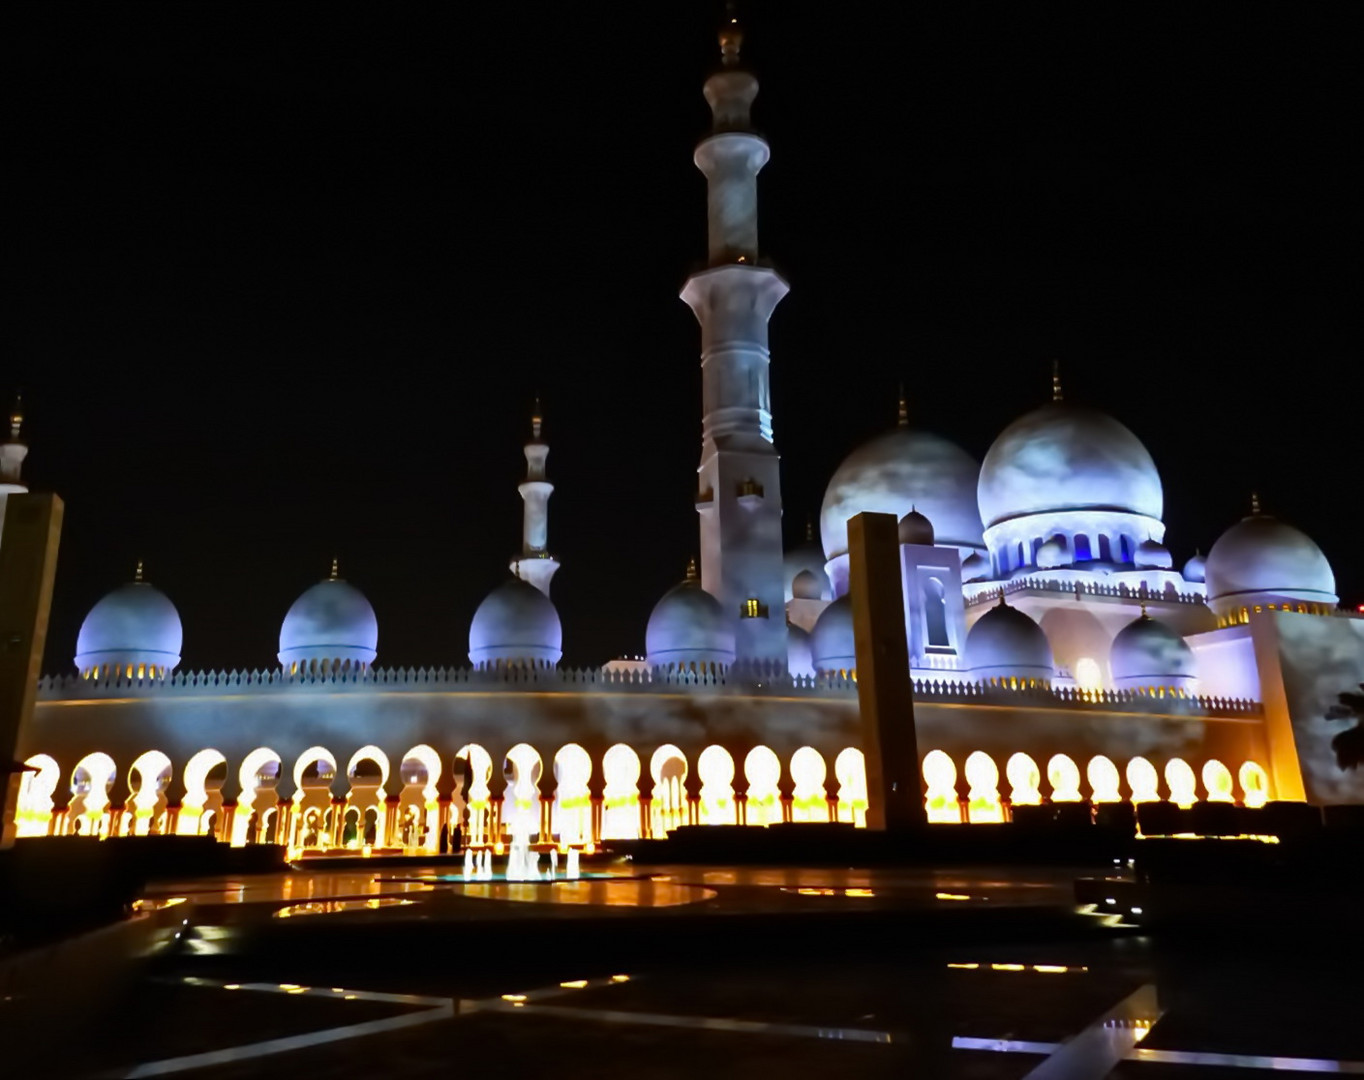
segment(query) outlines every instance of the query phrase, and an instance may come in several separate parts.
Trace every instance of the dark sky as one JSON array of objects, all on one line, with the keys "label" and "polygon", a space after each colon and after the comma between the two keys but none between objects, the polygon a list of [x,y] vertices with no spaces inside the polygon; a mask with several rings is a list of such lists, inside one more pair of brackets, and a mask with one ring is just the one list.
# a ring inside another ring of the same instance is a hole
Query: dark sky
[{"label": "dark sky", "polygon": [[[22,387],[29,417],[27,480],[68,504],[46,669],[68,670],[82,614],[141,559],[183,615],[186,668],[273,665],[282,614],[335,556],[378,611],[380,664],[463,663],[471,614],[519,544],[521,452],[534,393],[543,395],[552,479],[550,545],[564,563],[553,586],[573,664],[641,650],[647,613],[694,551],[700,396],[697,325],[676,291],[705,251],[704,182],[690,157],[710,118],[699,88],[714,63],[719,4],[700,0],[640,3],[350,4],[24,4],[0,14],[4,156],[3,395]],[[1165,480],[1168,541],[1180,561],[1246,511],[1250,493],[1316,538],[1335,566],[1343,599],[1364,602],[1360,484],[1361,100],[1358,8],[1348,4],[801,4],[747,3],[745,58],[763,83],[754,116],[774,148],[761,182],[763,247],[792,285],[772,324],[774,408],[789,540],[798,540],[840,458],[894,420],[896,381],[906,381],[915,420],[982,455],[1003,425],[1046,398],[1051,357],[1062,359],[1069,398],[1108,409],[1146,441]]]}]

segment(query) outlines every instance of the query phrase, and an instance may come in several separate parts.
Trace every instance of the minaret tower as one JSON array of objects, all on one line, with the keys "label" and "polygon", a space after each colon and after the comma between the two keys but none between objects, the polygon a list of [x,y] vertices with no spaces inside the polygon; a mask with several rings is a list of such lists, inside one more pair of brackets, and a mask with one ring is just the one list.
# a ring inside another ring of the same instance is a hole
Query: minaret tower
[{"label": "minaret tower", "polygon": [[731,11],[719,34],[723,67],[706,81],[703,91],[713,113],[713,129],[697,146],[693,159],[708,181],[709,258],[707,268],[691,275],[681,294],[700,322],[703,381],[703,444],[698,476],[702,586],[719,599],[736,624],[736,659],[787,662],[778,456],[773,440],[769,376],[768,320],[789,286],[772,268],[758,265],[757,214],[757,174],[770,157],[768,143],[751,129],[750,107],[758,91],[758,80],[738,66],[742,33]]},{"label": "minaret tower", "polygon": [[28,452],[28,448],[21,438],[22,427],[24,418],[21,398],[17,395],[10,418],[10,435],[9,440],[0,445],[0,493],[20,493],[28,491],[21,479],[21,469]]},{"label": "minaret tower", "polygon": [[554,487],[546,478],[546,463],[550,447],[541,440],[542,418],[538,397],[532,419],[532,440],[523,447],[528,466],[526,477],[518,489],[524,503],[522,552],[511,560],[510,567],[514,574],[549,596],[551,579],[561,564],[547,551],[548,501]]}]

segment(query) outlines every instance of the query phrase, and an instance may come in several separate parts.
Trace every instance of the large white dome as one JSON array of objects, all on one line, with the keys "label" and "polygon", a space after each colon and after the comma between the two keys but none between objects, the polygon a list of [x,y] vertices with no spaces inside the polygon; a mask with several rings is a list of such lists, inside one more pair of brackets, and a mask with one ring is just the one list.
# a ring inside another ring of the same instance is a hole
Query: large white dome
[{"label": "large white dome", "polygon": [[341,579],[334,577],[311,586],[290,607],[281,626],[278,659],[286,669],[298,664],[325,663],[334,667],[349,661],[353,665],[367,666],[373,662],[377,654],[378,625],[374,611],[367,599],[358,589]]},{"label": "large white dome", "polygon": [[145,582],[139,580],[118,587],[95,604],[83,621],[78,637],[75,665],[82,673],[98,668],[102,671],[124,671],[131,666],[134,677],[146,677],[147,668],[164,675],[180,663],[183,638],[182,624],[175,606],[162,592]]},{"label": "large white dome", "polygon": [[1022,516],[1074,510],[1103,510],[1139,514],[1159,521],[1164,507],[1161,480],[1149,452],[1127,427],[1100,411],[1054,401],[1016,420],[1000,434],[986,455],[980,471],[978,490],[979,516],[987,527]]},{"label": "large white dome", "polygon": [[850,595],[844,594],[826,607],[816,622],[810,637],[812,663],[816,672],[851,672],[856,670],[856,658],[854,624]]},{"label": "large white dome", "polygon": [[1192,649],[1179,634],[1162,622],[1144,614],[1117,632],[1110,649],[1110,668],[1115,687],[1122,689],[1147,688],[1186,688],[1192,686],[1196,675],[1196,662]]},{"label": "large white dome", "polygon": [[984,546],[976,499],[979,465],[959,446],[937,435],[905,426],[893,429],[855,449],[837,468],[826,489],[820,517],[821,540],[829,560],[848,552],[847,521],[860,512],[893,513],[898,521],[914,509],[931,521],[938,545],[980,549]]},{"label": "large white dome", "polygon": [[1050,681],[1054,674],[1054,661],[1051,646],[1041,626],[1025,613],[1009,605],[1001,598],[1000,602],[978,618],[968,631],[964,645],[964,659],[973,675],[981,679],[1011,678]]},{"label": "large white dome", "polygon": [[476,611],[469,629],[469,659],[477,668],[502,665],[556,666],[562,656],[562,629],[557,610],[551,600],[535,587],[518,578],[510,578],[490,592]]},{"label": "large white dome", "polygon": [[1260,594],[1279,596],[1332,605],[1337,602],[1334,574],[1321,549],[1303,532],[1269,515],[1255,513],[1243,519],[1224,532],[1210,550],[1204,567],[1209,599],[1228,601]]},{"label": "large white dome", "polygon": [[689,669],[713,666],[728,667],[735,660],[735,630],[718,599],[702,588],[700,582],[689,572],[688,578],[664,594],[652,611],[646,629],[647,662],[652,667]]}]

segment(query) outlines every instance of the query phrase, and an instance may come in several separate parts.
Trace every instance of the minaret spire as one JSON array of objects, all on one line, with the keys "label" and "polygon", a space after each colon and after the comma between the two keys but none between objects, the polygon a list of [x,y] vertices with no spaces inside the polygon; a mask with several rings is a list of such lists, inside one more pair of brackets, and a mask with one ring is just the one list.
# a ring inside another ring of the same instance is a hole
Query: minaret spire
[{"label": "minaret spire", "polygon": [[526,479],[517,487],[524,503],[522,552],[509,562],[512,573],[531,584],[548,597],[552,578],[560,564],[547,550],[547,524],[548,500],[554,489],[546,477],[546,461],[550,448],[542,439],[543,411],[537,394],[532,415],[532,439],[523,447],[527,463]]},{"label": "minaret spire", "polygon": [[29,450],[21,437],[24,418],[21,394],[16,394],[14,404],[10,414],[10,436],[8,441],[0,445],[0,494],[26,492],[27,488],[21,481],[22,466]]},{"label": "minaret spire", "polygon": [[789,287],[773,269],[759,264],[757,176],[771,155],[767,142],[753,130],[750,114],[759,81],[738,63],[743,34],[731,6],[719,31],[721,66],[704,84],[704,95],[712,110],[712,129],[695,148],[694,161],[708,181],[708,267],[690,276],[681,294],[700,322],[703,387],[702,453],[698,473],[701,586],[718,598],[735,625],[737,660],[787,662],[784,589],[779,458],[773,440],[770,386],[769,318]]},{"label": "minaret spire", "polygon": [[899,383],[898,400],[897,426],[903,428],[908,427],[908,406],[903,382]]},{"label": "minaret spire", "polygon": [[334,581],[339,580],[339,561],[337,557],[332,557],[329,580]]},{"label": "minaret spire", "polygon": [[134,581],[136,583],[143,583],[143,559],[138,559],[136,563]]},{"label": "minaret spire", "polygon": [[1052,401],[1055,403],[1062,403],[1064,398],[1060,370],[1060,363],[1059,359],[1053,359],[1052,366]]},{"label": "minaret spire", "polygon": [[1252,491],[1251,496],[1251,515],[1260,515],[1262,512],[1260,499],[1258,491]]}]

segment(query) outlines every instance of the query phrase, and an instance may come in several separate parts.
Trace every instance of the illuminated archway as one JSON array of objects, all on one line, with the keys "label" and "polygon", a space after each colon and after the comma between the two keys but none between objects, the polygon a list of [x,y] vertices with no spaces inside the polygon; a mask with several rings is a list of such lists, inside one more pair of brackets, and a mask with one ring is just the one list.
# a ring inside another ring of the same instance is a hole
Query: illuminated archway
[{"label": "illuminated archway", "polygon": [[944,751],[934,749],[925,755],[922,765],[922,773],[927,789],[925,800],[926,817],[929,823],[951,823],[956,824],[961,822],[961,811],[955,787],[957,775],[955,763]]},{"label": "illuminated archway", "polygon": [[976,750],[969,755],[964,765],[964,773],[969,786],[968,801],[968,821],[973,824],[980,823],[1003,823],[1004,813],[998,789],[999,771],[993,759],[982,751]]},{"label": "illuminated archway", "polygon": [[792,820],[796,822],[827,822],[829,818],[829,806],[825,785],[827,766],[821,754],[811,746],[803,746],[795,751],[791,758],[790,769],[793,783]]},{"label": "illuminated archway", "polygon": [[405,753],[399,767],[399,778],[402,783],[398,809],[397,838],[405,850],[438,851],[439,808],[438,779],[443,773],[439,754],[428,744],[418,744]]},{"label": "illuminated archway", "polygon": [[1159,788],[1159,775],[1153,764],[1145,758],[1138,756],[1129,760],[1125,772],[1127,782],[1132,794],[1132,803],[1136,803],[1160,801]]},{"label": "illuminated archway", "polygon": [[1259,808],[1264,806],[1268,799],[1269,786],[1267,772],[1255,761],[1245,761],[1238,771],[1238,779],[1243,795],[1242,804],[1250,808]]},{"label": "illuminated archway", "polygon": [[1051,802],[1081,802],[1080,783],[1080,774],[1077,764],[1066,754],[1056,754],[1049,760],[1047,768],[1047,779],[1052,790],[1051,795]]},{"label": "illuminated archway", "polygon": [[698,773],[701,780],[700,802],[698,807],[699,823],[706,825],[737,825],[737,815],[732,784],[735,773],[733,758],[725,748],[713,744],[704,749],[698,759]]},{"label": "illuminated archway", "polygon": [[138,757],[129,768],[128,782],[131,793],[130,804],[132,810],[130,835],[145,835],[158,834],[164,831],[164,813],[167,803],[165,792],[172,775],[171,761],[167,755],[157,750],[149,750]]},{"label": "illuminated archway", "polygon": [[685,782],[688,775],[688,765],[686,757],[679,748],[671,744],[666,744],[656,749],[650,759],[650,773],[653,783],[651,799],[651,825],[653,837],[661,839],[672,829],[688,824],[688,815]]},{"label": "illuminated archway", "polygon": [[38,771],[22,773],[15,815],[15,835],[20,838],[27,837],[46,836],[50,831],[55,792],[62,772],[56,760],[45,754],[37,754],[28,758],[24,763]]},{"label": "illuminated archway", "polygon": [[72,798],[67,815],[73,832],[88,836],[105,836],[108,832],[104,821],[109,802],[108,793],[116,774],[116,767],[112,757],[102,752],[94,752],[81,759],[72,772]]},{"label": "illuminated archway", "polygon": [[354,836],[349,829],[343,831],[342,844],[355,847],[380,846],[385,844],[387,824],[387,786],[391,772],[389,757],[379,748],[371,744],[358,749],[350,758],[347,769],[350,786],[346,801],[347,807],[358,811],[355,822]]},{"label": "illuminated archway", "polygon": [[1077,686],[1088,694],[1101,690],[1103,681],[1102,670],[1099,664],[1095,659],[1088,657],[1081,657],[1075,664],[1074,676]]},{"label": "illuminated archway", "polygon": [[260,820],[264,811],[275,805],[274,795],[283,761],[276,752],[267,747],[259,747],[248,754],[239,768],[238,775],[241,791],[232,825],[231,842],[234,846],[241,846],[249,842],[254,843],[260,834]]},{"label": "illuminated archway", "polygon": [[556,784],[550,831],[557,836],[561,845],[581,845],[592,841],[592,810],[589,786],[592,770],[592,761],[586,750],[576,743],[568,743],[555,754],[553,767]]},{"label": "illuminated archway", "polygon": [[1011,755],[1006,764],[1006,775],[1010,785],[1010,800],[1012,805],[1038,805],[1043,800],[1040,791],[1041,774],[1036,762],[1026,753],[1018,752]]},{"label": "illuminated archway", "polygon": [[1230,803],[1234,802],[1232,773],[1223,763],[1216,759],[1209,759],[1202,767],[1201,774],[1208,801]]},{"label": "illuminated archway", "polygon": [[519,743],[508,751],[504,760],[503,771],[506,786],[503,803],[502,822],[504,832],[514,841],[521,838],[533,843],[540,835],[540,805],[539,784],[543,767],[539,753],[527,743]]},{"label": "illuminated archway", "polygon": [[1170,792],[1170,800],[1182,808],[1189,808],[1197,801],[1196,790],[1196,779],[1192,768],[1181,758],[1172,758],[1167,762],[1164,772],[1165,780]]},{"label": "illuminated archway", "polygon": [[860,828],[866,827],[866,815],[869,805],[864,756],[861,750],[855,747],[846,747],[836,757],[834,767],[835,778],[839,784],[837,814],[839,822],[851,823]]},{"label": "illuminated archway", "polygon": [[464,841],[466,846],[483,847],[493,843],[491,832],[491,801],[490,782],[493,770],[491,755],[480,744],[467,744],[456,751],[454,775],[456,781],[455,800],[463,819]]},{"label": "illuminated archway", "polygon": [[603,839],[636,839],[640,835],[639,782],[641,774],[641,763],[638,755],[629,745],[618,743],[609,748],[603,756],[602,764],[604,784],[601,834]]},{"label": "illuminated archway", "polygon": [[295,789],[293,797],[293,848],[305,850],[330,848],[340,830],[336,823],[331,789],[338,768],[336,756],[327,748],[316,744],[304,751],[295,762],[293,769]]},{"label": "illuminated archway", "polygon": [[748,786],[746,800],[746,824],[754,826],[763,826],[778,824],[782,821],[782,810],[779,787],[781,764],[777,756],[769,747],[760,745],[751,749],[744,759],[744,773]]},{"label": "illuminated archway", "polygon": [[1112,760],[1103,755],[1095,755],[1089,762],[1086,769],[1086,775],[1091,792],[1091,798],[1094,803],[1113,803],[1123,801],[1119,788],[1120,776],[1117,768]]},{"label": "illuminated archway", "polygon": [[[209,814],[219,815],[222,803],[221,786],[227,775],[226,758],[219,750],[206,748],[195,753],[185,765],[183,776],[185,791],[176,826],[176,834],[193,836],[203,834],[210,822]],[[210,786],[210,781],[217,779],[217,783]]]}]

